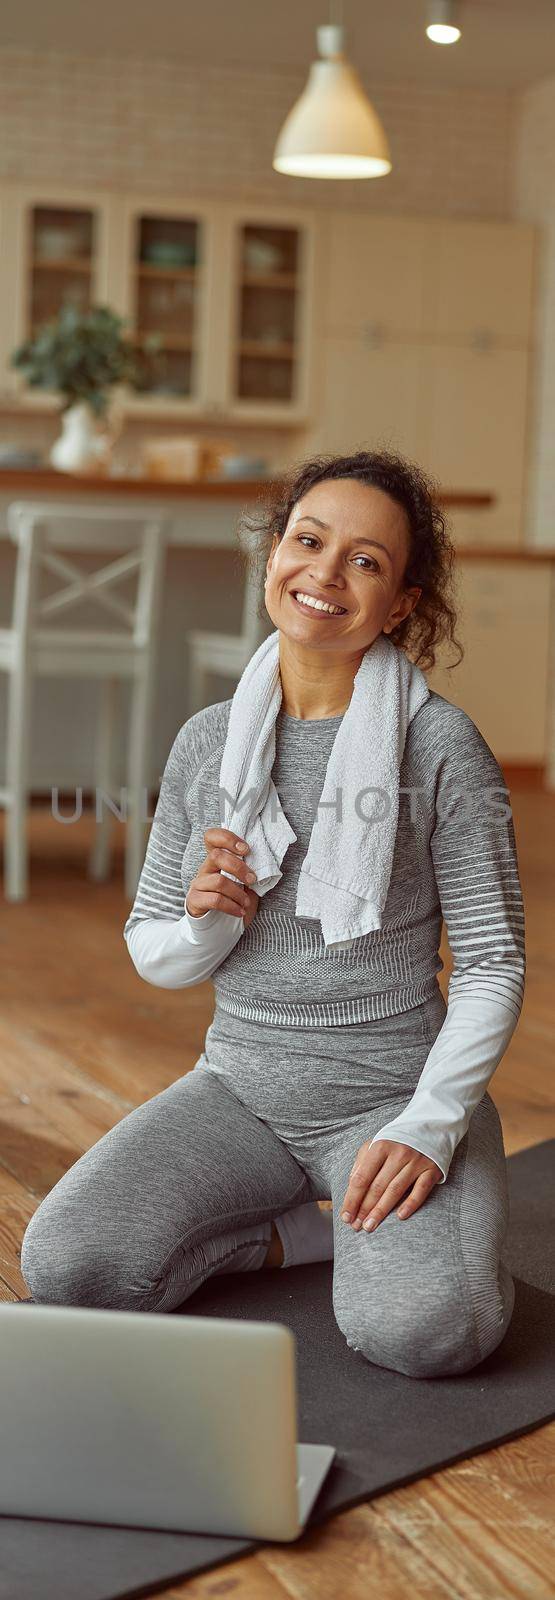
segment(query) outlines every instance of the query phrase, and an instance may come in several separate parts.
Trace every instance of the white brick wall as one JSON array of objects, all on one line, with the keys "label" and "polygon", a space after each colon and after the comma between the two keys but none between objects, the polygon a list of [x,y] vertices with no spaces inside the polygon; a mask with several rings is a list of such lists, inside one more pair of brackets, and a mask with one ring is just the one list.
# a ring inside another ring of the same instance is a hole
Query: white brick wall
[{"label": "white brick wall", "polygon": [[25,179],[31,177],[81,184],[198,193],[329,207],[360,205],[379,210],[501,217],[509,216],[516,101],[512,92],[421,87],[409,82],[365,82],[366,89],[384,123],[392,149],[393,172],[384,179],[351,183],[299,180],[272,171],[271,158],[281,123],[306,83],[306,69],[253,71],[236,67],[201,67],[159,58],[86,57],[58,51],[0,49],[0,178]]}]

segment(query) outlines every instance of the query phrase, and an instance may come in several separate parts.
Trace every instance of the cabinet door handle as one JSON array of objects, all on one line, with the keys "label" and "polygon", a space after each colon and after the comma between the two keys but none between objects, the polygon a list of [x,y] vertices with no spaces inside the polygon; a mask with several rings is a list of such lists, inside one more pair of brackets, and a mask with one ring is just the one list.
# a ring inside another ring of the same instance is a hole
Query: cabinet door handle
[{"label": "cabinet door handle", "polygon": [[386,336],[386,330],[383,324],[376,322],[374,323],[366,323],[362,325],[362,337],[365,344],[371,348],[378,348],[383,344]]},{"label": "cabinet door handle", "polygon": [[490,328],[478,328],[472,330],[470,337],[470,345],[475,349],[485,351],[489,350],[495,346],[497,342],[496,336]]}]

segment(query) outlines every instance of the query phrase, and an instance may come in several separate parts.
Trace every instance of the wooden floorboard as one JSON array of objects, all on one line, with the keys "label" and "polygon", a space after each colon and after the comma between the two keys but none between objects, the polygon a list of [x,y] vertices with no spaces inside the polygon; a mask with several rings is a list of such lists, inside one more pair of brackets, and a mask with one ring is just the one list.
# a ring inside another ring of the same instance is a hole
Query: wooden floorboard
[{"label": "wooden floorboard", "polygon": [[[89,813],[67,827],[54,820],[46,807],[34,806],[29,818],[30,892],[26,902],[0,904],[0,1301],[13,1302],[28,1295],[19,1264],[22,1236],[38,1204],[69,1167],[128,1112],[165,1088],[197,1061],[214,1008],[211,982],[183,992],[156,990],[139,980],[121,935],[129,907],[123,892],[121,828],[114,824],[114,860],[110,882],[100,885],[87,879],[87,857],[94,827]],[[425,1591],[430,1600],[553,1600],[555,1581],[554,1487],[555,1479],[555,1422],[370,1501],[305,1534],[299,1545],[267,1544],[262,1551],[222,1565],[163,1591],[169,1600],[205,1600],[236,1595],[247,1600],[366,1600],[375,1593],[390,1600]],[[489,1088],[501,1115],[507,1155],[555,1135],[555,1099],[552,1070],[555,1035],[554,951],[555,857],[555,796],[540,792],[510,790],[525,903],[528,971],[523,1011],[516,1032]],[[443,938],[441,988],[446,993],[451,955]]]}]

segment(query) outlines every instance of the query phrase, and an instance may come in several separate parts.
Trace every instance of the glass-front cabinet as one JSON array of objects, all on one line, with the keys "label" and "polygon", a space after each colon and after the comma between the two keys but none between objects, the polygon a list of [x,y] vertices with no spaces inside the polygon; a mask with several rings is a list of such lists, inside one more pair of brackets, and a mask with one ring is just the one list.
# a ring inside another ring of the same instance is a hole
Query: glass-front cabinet
[{"label": "glass-front cabinet", "polygon": [[142,203],[126,201],[120,258],[125,269],[118,302],[129,320],[142,368],[140,384],[128,401],[132,413],[194,414],[205,420],[297,423],[305,418],[310,404],[309,380],[314,260],[313,223],[305,214],[276,214],[267,207],[250,210],[225,202],[179,204],[154,200]]},{"label": "glass-front cabinet", "polygon": [[31,335],[36,334],[43,325],[54,317],[62,305],[73,305],[79,313],[88,311],[91,305],[93,284],[95,215],[88,207],[80,210],[57,206],[33,205],[28,212],[29,238],[28,322]]},{"label": "glass-front cabinet", "polygon": [[[133,317],[137,350],[143,369],[138,384],[140,392],[147,395],[169,395],[190,399],[197,390],[198,337],[197,316],[200,274],[202,269],[201,228],[198,217],[160,217],[156,215],[142,215],[137,220],[132,267]],[[148,350],[154,340],[154,350]]]},{"label": "glass-front cabinet", "polygon": [[71,305],[83,313],[98,303],[109,303],[110,284],[108,219],[110,200],[100,193],[92,194],[78,190],[56,193],[50,186],[19,186],[12,188],[6,187],[2,200],[4,235],[0,278],[3,306],[1,341],[3,362],[2,389],[3,397],[16,396],[21,406],[55,410],[61,403],[55,391],[30,388],[21,373],[10,366],[10,357],[18,345],[36,336],[45,324],[55,319],[64,305]]},{"label": "glass-front cabinet", "polygon": [[60,398],[55,391],[31,389],[8,361],[15,347],[31,337],[67,303],[85,311],[95,305],[107,305],[124,319],[123,331],[134,347],[137,359],[137,380],[127,386],[126,408],[131,415],[159,416],[295,424],[306,420],[311,408],[310,378],[313,325],[315,222],[308,212],[244,206],[225,201],[100,193],[5,184],[0,189],[4,239],[0,273],[0,338],[4,399],[11,394],[26,408],[59,408]]},{"label": "glass-front cabinet", "polygon": [[231,239],[232,282],[231,324],[228,337],[227,408],[235,415],[242,414],[252,419],[262,414],[303,418],[309,405],[308,374],[312,308],[313,236],[310,223],[288,217],[280,220],[266,213],[244,216],[236,213],[228,217]]},{"label": "glass-front cabinet", "polygon": [[113,289],[119,312],[125,317],[127,336],[134,346],[139,368],[136,384],[128,389],[130,411],[141,414],[202,413],[207,397],[207,344],[210,321],[207,292],[214,210],[206,206],[148,197],[144,200],[126,198],[121,201],[118,283]]}]

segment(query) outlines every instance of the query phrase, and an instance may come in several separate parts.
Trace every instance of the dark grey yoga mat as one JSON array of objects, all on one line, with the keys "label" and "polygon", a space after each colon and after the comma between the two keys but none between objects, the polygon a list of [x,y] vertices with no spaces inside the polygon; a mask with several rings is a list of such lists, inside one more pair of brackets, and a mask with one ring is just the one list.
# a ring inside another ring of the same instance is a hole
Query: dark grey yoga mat
[{"label": "dark grey yoga mat", "polygon": [[[511,1209],[507,1259],[516,1282],[515,1306],[509,1330],[499,1349],[469,1373],[453,1378],[415,1379],[372,1365],[348,1348],[334,1320],[331,1297],[332,1263],[220,1277],[207,1282],[176,1315],[205,1315],[284,1322],[296,1335],[300,1438],[306,1442],[332,1442],[338,1452],[306,1526],[310,1528],[360,1502],[528,1432],[555,1416],[555,1261],[553,1251],[555,1231],[555,1138],[508,1158]],[[76,1600],[114,1600],[155,1594],[179,1580],[264,1547],[264,1542],[36,1519],[0,1517],[0,1600]]]}]

